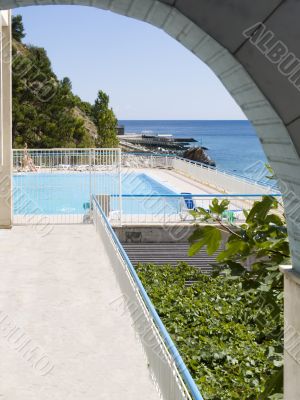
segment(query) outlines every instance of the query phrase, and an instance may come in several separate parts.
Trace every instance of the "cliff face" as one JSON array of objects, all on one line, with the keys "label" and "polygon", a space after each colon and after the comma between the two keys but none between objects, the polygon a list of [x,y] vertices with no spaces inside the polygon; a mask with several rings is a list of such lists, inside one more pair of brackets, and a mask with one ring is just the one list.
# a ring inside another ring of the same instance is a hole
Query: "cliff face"
[{"label": "cliff face", "polygon": [[183,156],[183,157],[190,160],[200,162],[207,165],[211,166],[215,166],[215,162],[212,160],[210,158],[205,152],[203,148],[199,147],[195,147],[187,149],[184,153]]}]

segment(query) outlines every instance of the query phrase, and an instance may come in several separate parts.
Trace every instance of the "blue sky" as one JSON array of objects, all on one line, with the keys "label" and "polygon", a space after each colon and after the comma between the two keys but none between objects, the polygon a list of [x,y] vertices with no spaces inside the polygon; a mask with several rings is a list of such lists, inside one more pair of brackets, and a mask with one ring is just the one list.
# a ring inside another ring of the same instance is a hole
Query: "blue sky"
[{"label": "blue sky", "polygon": [[148,24],[95,8],[72,6],[42,6],[16,9],[14,14],[22,14],[27,35],[25,41],[45,48],[52,62],[54,71],[60,78],[67,76],[72,80],[74,92],[84,100],[93,102],[99,89],[103,89],[109,94],[113,108],[119,119],[196,119],[245,119],[244,115],[223,86],[206,65],[164,32]]}]

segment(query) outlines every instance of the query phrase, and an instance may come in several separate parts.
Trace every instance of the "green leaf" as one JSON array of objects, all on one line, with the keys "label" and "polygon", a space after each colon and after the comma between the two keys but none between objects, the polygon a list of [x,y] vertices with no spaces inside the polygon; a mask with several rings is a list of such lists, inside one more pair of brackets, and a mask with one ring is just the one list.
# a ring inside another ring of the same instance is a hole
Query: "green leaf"
[{"label": "green leaf", "polygon": [[230,203],[229,200],[225,199],[223,200],[219,203],[218,199],[214,198],[212,201],[212,203],[209,207],[211,213],[217,215],[221,216],[223,212],[227,210]]},{"label": "green leaf", "polygon": [[244,255],[248,254],[249,247],[248,243],[238,239],[236,241],[236,239],[232,241],[228,241],[226,245],[226,249],[219,254],[217,258],[217,261],[222,262],[233,258],[237,256],[242,254]]},{"label": "green leaf", "polygon": [[189,236],[188,241],[191,243],[193,243],[198,240],[202,238],[203,236],[203,227],[196,227],[193,233]]},{"label": "green leaf", "polygon": [[284,400],[284,396],[283,393],[278,393],[273,395],[272,395],[267,398],[270,400]]},{"label": "green leaf", "polygon": [[265,177],[269,179],[272,180],[276,179],[274,173],[274,172],[272,168],[269,164],[265,164],[265,168],[267,169],[270,174],[271,175],[268,175]]},{"label": "green leaf", "polygon": [[242,264],[231,261],[229,261],[225,264],[227,264],[231,271],[231,274],[234,276],[240,276],[244,274],[245,274],[246,271],[243,265]]},{"label": "green leaf", "polygon": [[198,227],[197,229],[189,239],[191,243],[193,243],[190,247],[188,254],[190,256],[197,254],[205,245],[208,256],[214,254],[219,248],[221,243],[222,237],[221,231],[216,227],[210,226],[206,226],[202,228]]},{"label": "green leaf", "polygon": [[199,252],[205,245],[205,241],[202,240],[192,244],[189,249],[188,254],[188,256],[192,257],[193,256]]},{"label": "green leaf", "polygon": [[283,381],[283,367],[279,369],[268,379],[265,390],[261,396],[260,395],[259,400],[269,400],[271,395],[277,395],[282,393]]},{"label": "green leaf", "polygon": [[219,248],[222,240],[222,236],[221,231],[217,228],[208,226],[208,227],[203,228],[205,229],[205,233],[204,238],[206,241],[207,250],[207,254],[210,255],[214,254]]},{"label": "green leaf", "polygon": [[278,226],[282,226],[284,223],[280,216],[275,214],[271,214],[266,217],[265,222],[267,224],[271,224],[271,223],[276,225]]},{"label": "green leaf", "polygon": [[270,210],[276,206],[277,202],[274,197],[270,196],[263,196],[263,197],[262,201],[259,201],[255,202],[247,218],[246,222],[249,223],[253,222],[255,220],[261,221],[265,219],[268,214]]},{"label": "green leaf", "polygon": [[196,210],[194,210],[190,211],[190,214],[194,216],[196,218],[200,218],[204,220],[208,220],[211,219],[211,214],[205,209],[201,207],[197,207]]}]

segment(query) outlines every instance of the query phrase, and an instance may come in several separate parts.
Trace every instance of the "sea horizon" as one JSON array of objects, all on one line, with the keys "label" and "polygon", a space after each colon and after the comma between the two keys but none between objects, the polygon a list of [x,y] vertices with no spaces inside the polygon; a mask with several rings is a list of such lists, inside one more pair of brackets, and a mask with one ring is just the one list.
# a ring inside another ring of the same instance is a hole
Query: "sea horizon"
[{"label": "sea horizon", "polygon": [[217,168],[232,172],[259,181],[265,181],[265,176],[267,172],[265,165],[267,161],[265,154],[255,130],[250,121],[246,120],[171,120],[119,120],[119,124],[125,126],[125,134],[132,133],[152,132],[158,134],[171,134],[175,137],[190,137],[197,141],[191,145],[206,147],[208,156],[216,162]]}]

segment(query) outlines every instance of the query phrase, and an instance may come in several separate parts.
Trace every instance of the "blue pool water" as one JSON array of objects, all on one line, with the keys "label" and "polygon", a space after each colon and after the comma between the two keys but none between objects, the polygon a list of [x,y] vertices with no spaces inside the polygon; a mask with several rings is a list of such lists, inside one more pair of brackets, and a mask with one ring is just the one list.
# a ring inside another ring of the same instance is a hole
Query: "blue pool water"
[{"label": "blue pool water", "polygon": [[[82,214],[86,213],[85,206],[90,200],[90,194],[102,195],[106,194],[111,195],[117,195],[111,198],[111,210],[118,209],[119,200],[118,199],[120,181],[117,173],[102,173],[93,173],[91,177],[88,173],[73,173],[69,174],[55,173],[41,173],[35,174],[31,173],[15,175],[13,179],[14,185],[14,213],[18,215],[31,214],[41,214],[45,215],[56,214]],[[157,194],[176,194],[172,190],[143,173],[130,173],[121,175],[122,187],[122,193],[127,195],[140,194],[146,195]],[[147,214],[165,212],[157,202],[157,199],[131,198],[125,198],[123,201],[123,212],[133,214]],[[178,200],[174,199],[168,199],[168,213],[175,212],[178,208]]]}]

